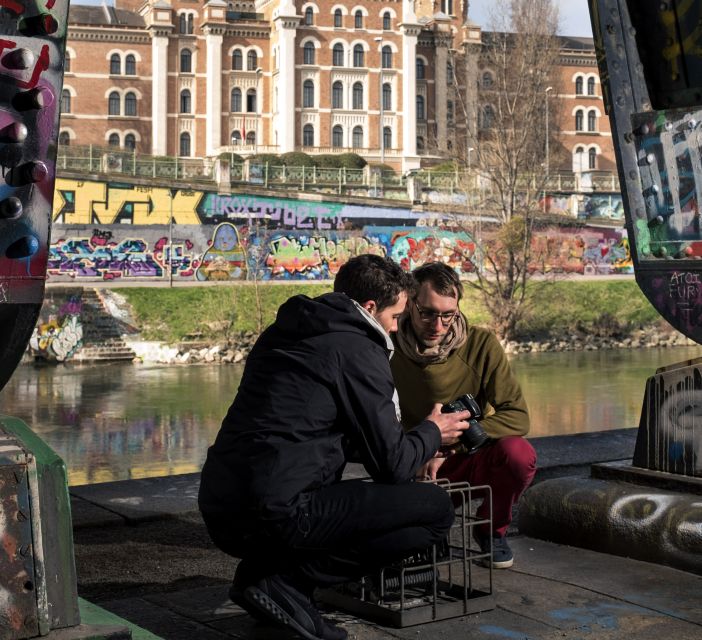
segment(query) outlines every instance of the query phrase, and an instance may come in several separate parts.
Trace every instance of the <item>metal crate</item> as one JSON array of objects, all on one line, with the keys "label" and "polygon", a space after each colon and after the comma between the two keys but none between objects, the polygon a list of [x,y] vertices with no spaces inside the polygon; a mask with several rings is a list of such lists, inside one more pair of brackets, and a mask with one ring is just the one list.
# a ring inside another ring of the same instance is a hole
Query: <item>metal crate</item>
[{"label": "metal crate", "polygon": [[[480,550],[473,536],[476,526],[485,525],[492,531],[492,499],[490,486],[472,486],[464,482],[456,483],[440,480],[436,482],[451,495],[456,511],[456,519],[447,537],[440,543],[400,563],[380,569],[376,574],[364,577],[360,581],[343,584],[320,592],[318,600],[339,610],[386,626],[403,627],[472,614],[494,608],[491,555]],[[489,518],[480,520],[474,515],[478,504],[482,499],[489,500]]]}]

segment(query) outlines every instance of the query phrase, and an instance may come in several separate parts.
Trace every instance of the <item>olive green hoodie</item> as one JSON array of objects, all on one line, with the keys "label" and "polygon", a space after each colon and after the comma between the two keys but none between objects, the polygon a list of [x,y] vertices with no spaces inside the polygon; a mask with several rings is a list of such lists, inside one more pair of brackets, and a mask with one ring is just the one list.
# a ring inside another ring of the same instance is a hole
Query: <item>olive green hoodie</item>
[{"label": "olive green hoodie", "polygon": [[[481,424],[489,436],[495,438],[527,435],[529,428],[529,417],[527,407],[518,382],[512,372],[504,350],[493,333],[487,330],[467,325],[466,342],[451,352],[445,362],[425,365],[415,362],[402,352],[397,340],[394,340],[396,348],[391,363],[392,372],[399,397],[403,425],[407,430],[420,422],[428,416],[434,404],[450,402],[466,393],[472,394],[481,406],[484,415]],[[411,330],[411,324],[407,323],[404,330]]]}]

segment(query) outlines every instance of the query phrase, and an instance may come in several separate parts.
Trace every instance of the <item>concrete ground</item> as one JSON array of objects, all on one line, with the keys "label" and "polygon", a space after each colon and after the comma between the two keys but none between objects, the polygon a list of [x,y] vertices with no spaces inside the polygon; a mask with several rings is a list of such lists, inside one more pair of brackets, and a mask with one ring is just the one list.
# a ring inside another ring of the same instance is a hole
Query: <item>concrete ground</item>
[{"label": "concrete ground", "polygon": [[[135,639],[204,640],[229,638],[271,640],[292,637],[281,630],[256,623],[247,614],[228,600],[227,593],[236,562],[213,547],[196,510],[198,474],[71,487],[79,596],[139,627],[132,630]],[[327,614],[345,627],[351,637],[360,640],[389,640],[393,638],[552,639],[656,639],[674,636],[677,640],[702,639],[702,576],[645,562],[547,542],[523,536],[513,527],[509,541],[516,554],[513,568],[493,572],[494,610],[405,628],[384,627],[343,612],[328,610]],[[588,475],[590,463],[630,459],[637,431],[629,430],[532,439],[540,460],[536,482],[556,477]],[[101,617],[84,602],[84,621],[97,622]],[[352,466],[348,475],[361,475],[363,470]]]}]

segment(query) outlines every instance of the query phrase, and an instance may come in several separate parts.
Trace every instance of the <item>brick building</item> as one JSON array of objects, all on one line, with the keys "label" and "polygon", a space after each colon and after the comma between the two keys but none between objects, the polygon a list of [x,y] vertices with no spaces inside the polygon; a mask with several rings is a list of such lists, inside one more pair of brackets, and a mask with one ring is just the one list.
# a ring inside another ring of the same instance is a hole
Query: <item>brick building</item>
[{"label": "brick building", "polygon": [[[145,154],[205,157],[231,151],[242,154],[298,151],[326,153],[354,150],[371,161],[384,162],[407,171],[424,161],[450,156],[456,140],[465,139],[466,123],[483,123],[480,89],[488,78],[478,64],[482,29],[467,18],[467,0],[367,0],[361,3],[332,0],[209,0],[116,0],[116,7],[72,5],[70,13],[60,139],[63,144],[117,145]],[[563,151],[553,169],[610,169],[614,166],[608,124],[604,116],[592,40],[564,38],[561,86],[548,100],[565,124],[561,130]],[[569,153],[572,162],[561,159]]]}]

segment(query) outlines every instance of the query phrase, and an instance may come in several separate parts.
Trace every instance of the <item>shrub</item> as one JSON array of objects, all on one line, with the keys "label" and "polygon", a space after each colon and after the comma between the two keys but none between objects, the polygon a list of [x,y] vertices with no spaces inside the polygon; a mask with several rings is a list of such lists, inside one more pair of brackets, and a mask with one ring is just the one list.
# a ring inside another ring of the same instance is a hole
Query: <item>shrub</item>
[{"label": "shrub", "polygon": [[261,164],[265,164],[267,163],[272,166],[281,166],[281,160],[279,156],[275,154],[264,153],[249,157],[251,162]]},{"label": "shrub", "polygon": [[454,161],[446,161],[428,168],[426,170],[430,172],[444,173],[455,172],[457,167],[456,162]]},{"label": "shrub", "polygon": [[236,153],[229,153],[225,152],[220,154],[219,158],[221,159],[230,160],[234,164],[241,164],[244,162],[244,158],[240,155]]},{"label": "shrub", "polygon": [[316,160],[308,154],[301,152],[288,152],[280,155],[280,160],[283,165],[291,167],[311,167],[316,165]]},{"label": "shrub", "polygon": [[380,171],[384,174],[390,174],[395,175],[395,170],[392,166],[385,164],[378,163],[374,163],[370,165],[372,170]]},{"label": "shrub", "polygon": [[339,166],[348,169],[360,169],[366,166],[367,162],[364,158],[357,154],[352,152],[344,153],[337,156],[339,161]]},{"label": "shrub", "polygon": [[321,154],[316,156],[315,155],[316,165],[321,168],[341,168],[340,156],[332,154]]}]

